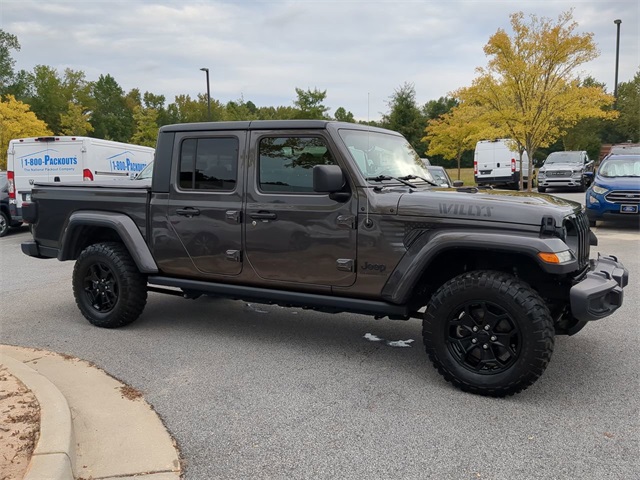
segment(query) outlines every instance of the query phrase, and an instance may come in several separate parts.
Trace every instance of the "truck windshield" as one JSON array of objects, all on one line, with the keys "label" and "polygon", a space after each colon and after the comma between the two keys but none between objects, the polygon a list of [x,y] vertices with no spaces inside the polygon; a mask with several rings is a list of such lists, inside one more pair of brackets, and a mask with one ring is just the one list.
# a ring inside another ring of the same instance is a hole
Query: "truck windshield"
[{"label": "truck windshield", "polygon": [[392,177],[420,181],[424,179],[429,183],[433,182],[433,178],[421,159],[406,140],[400,136],[378,132],[360,130],[340,129],[339,133],[356,164],[365,178],[382,177]]},{"label": "truck windshield", "polygon": [[549,155],[545,161],[545,165],[560,163],[582,163],[582,154],[579,152],[554,152]]}]

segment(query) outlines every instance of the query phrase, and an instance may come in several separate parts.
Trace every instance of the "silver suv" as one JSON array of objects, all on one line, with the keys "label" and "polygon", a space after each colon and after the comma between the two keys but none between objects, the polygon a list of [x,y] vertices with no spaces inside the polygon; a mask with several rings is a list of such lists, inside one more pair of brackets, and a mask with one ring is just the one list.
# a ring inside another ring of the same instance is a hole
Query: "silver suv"
[{"label": "silver suv", "polygon": [[593,181],[594,173],[594,161],[589,159],[586,151],[562,151],[550,153],[543,165],[539,170],[538,175],[538,192],[544,193],[548,187],[567,187],[578,188],[584,192]]}]

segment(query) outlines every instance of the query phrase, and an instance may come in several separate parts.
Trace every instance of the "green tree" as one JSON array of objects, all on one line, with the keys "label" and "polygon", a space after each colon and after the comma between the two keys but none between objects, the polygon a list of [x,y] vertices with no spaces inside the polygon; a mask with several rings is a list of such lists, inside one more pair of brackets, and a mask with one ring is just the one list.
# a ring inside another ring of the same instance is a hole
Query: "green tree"
[{"label": "green tree", "polygon": [[390,111],[382,117],[382,125],[386,128],[396,131],[402,134],[419,154],[423,154],[426,150],[426,146],[422,140],[427,121],[417,105],[415,87],[413,83],[405,83],[400,88],[396,89],[390,98],[388,104]]},{"label": "green tree", "polygon": [[0,95],[5,94],[8,88],[14,81],[14,69],[15,61],[11,54],[11,50],[20,51],[20,45],[18,39],[15,35],[11,34],[0,29]]},{"label": "green tree", "polygon": [[31,91],[32,95],[26,100],[35,114],[47,124],[54,134],[61,134],[61,115],[66,113],[68,108],[68,102],[62,79],[56,70],[51,67],[43,65],[37,65],[33,70],[29,78],[32,87]]},{"label": "green tree", "polygon": [[452,97],[441,97],[437,100],[431,100],[426,103],[423,107],[422,112],[423,116],[428,120],[436,119],[449,112],[459,104],[458,100]]},{"label": "green tree", "polygon": [[62,78],[62,88],[64,99],[68,102],[72,102],[83,107],[83,114],[93,109],[94,103],[91,90],[91,83],[87,81],[84,71],[75,71],[68,68],[64,70]]},{"label": "green tree", "polygon": [[156,121],[158,126],[162,126],[171,123],[166,106],[165,108],[166,99],[164,95],[157,95],[150,92],[145,92],[143,95],[143,106],[148,109],[154,109],[157,113],[157,117]]},{"label": "green tree", "polygon": [[100,75],[99,79],[92,85],[92,92],[95,102],[95,108],[91,116],[91,121],[96,137],[106,139],[125,142],[128,142],[133,132],[133,112],[128,107],[125,99],[123,90],[113,77],[108,75]]},{"label": "green tree", "polygon": [[484,50],[489,59],[487,67],[478,69],[479,76],[475,79],[471,87],[459,90],[456,94],[462,101],[482,105],[485,109],[485,120],[494,125],[529,152],[529,172],[533,169],[532,161],[537,150],[553,143],[583,118],[614,118],[615,114],[605,109],[613,103],[613,98],[597,87],[581,86],[577,74],[577,67],[596,58],[598,53],[591,33],[579,34],[575,32],[577,25],[572,19],[572,12],[561,13],[556,22],[531,15],[529,24],[524,21],[524,15],[520,12],[511,15],[512,38],[502,28],[490,38]]},{"label": "green tree", "polygon": [[152,108],[144,108],[139,105],[134,107],[133,116],[135,124],[135,130],[130,142],[140,145],[155,147],[158,133],[157,118],[158,114],[156,110]]},{"label": "green tree", "polygon": [[299,109],[289,106],[280,106],[276,107],[271,106],[267,107],[258,107],[258,118],[262,120],[280,120],[293,119],[298,118],[299,113]]},{"label": "green tree", "polygon": [[245,120],[254,120],[258,119],[258,112],[254,104],[252,108],[249,104],[245,102],[243,98],[238,99],[240,100],[234,101],[230,101],[226,104],[225,109],[225,119],[230,121]]},{"label": "green tree", "polygon": [[[37,117],[34,113],[30,111],[29,105],[17,100],[11,95],[6,95],[0,102],[0,151],[7,152],[10,139],[29,137],[33,137],[51,135],[52,133],[45,123]],[[7,154],[0,156],[0,170],[6,170],[7,166]]]},{"label": "green tree", "polygon": [[295,88],[297,98],[294,102],[295,106],[299,111],[295,118],[306,119],[328,119],[327,111],[330,109],[323,104],[327,95],[326,90],[322,91],[315,88],[312,91],[311,89],[303,90],[299,88]]},{"label": "green tree", "polygon": [[81,105],[69,101],[67,112],[61,115],[60,124],[60,133],[64,135],[75,136],[86,136],[94,130],[89,120],[90,116]]},{"label": "green tree", "polygon": [[346,111],[346,109],[342,107],[339,107],[335,112],[334,116],[337,121],[347,122],[351,123],[355,123],[355,119],[353,113],[350,111]]},{"label": "green tree", "polygon": [[615,129],[620,133],[622,141],[640,142],[640,69],[631,81],[620,83],[618,90],[618,97],[616,102],[616,106],[620,114],[615,123]]}]

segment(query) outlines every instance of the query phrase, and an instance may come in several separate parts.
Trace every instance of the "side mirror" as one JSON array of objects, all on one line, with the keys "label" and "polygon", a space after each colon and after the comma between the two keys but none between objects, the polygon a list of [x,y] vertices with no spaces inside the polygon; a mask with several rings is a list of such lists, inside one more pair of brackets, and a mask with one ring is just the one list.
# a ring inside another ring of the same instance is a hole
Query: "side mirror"
[{"label": "side mirror", "polygon": [[464,184],[465,183],[461,180],[457,180],[453,181],[453,187],[456,188],[462,187]]},{"label": "side mirror", "polygon": [[345,177],[340,167],[336,165],[317,165],[313,167],[313,187],[315,192],[322,193],[329,193],[329,198],[338,202],[347,202],[351,196],[350,192],[343,191],[345,184]]},{"label": "side mirror", "polygon": [[345,183],[345,179],[342,171],[340,167],[336,165],[317,165],[313,167],[313,188],[315,192],[322,193],[333,193],[341,191]]}]

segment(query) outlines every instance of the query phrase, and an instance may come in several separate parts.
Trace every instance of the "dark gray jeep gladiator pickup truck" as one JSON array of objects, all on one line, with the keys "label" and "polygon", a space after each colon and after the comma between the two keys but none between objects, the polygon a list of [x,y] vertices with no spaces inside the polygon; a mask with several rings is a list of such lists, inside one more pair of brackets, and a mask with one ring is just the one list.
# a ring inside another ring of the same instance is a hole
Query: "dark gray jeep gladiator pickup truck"
[{"label": "dark gray jeep gladiator pickup truck", "polygon": [[551,359],[555,334],[574,334],[590,321],[611,315],[622,303],[628,272],[613,255],[590,259],[590,246],[597,243],[582,206],[553,196],[469,187],[439,188],[407,141],[399,133],[347,123],[302,120],[185,124],[161,127],[151,181],[36,185],[23,217],[33,226],[33,240],[22,244],[23,253],[34,257],[76,261],[71,284],[79,310],[94,325],[111,328],[132,323],[143,311],[149,291],[179,294],[189,298],[207,295],[313,309],[330,313],[349,312],[399,320],[422,318],[424,343],[430,359],[444,378],[465,391],[492,396],[506,396],[522,391],[538,379]]}]

